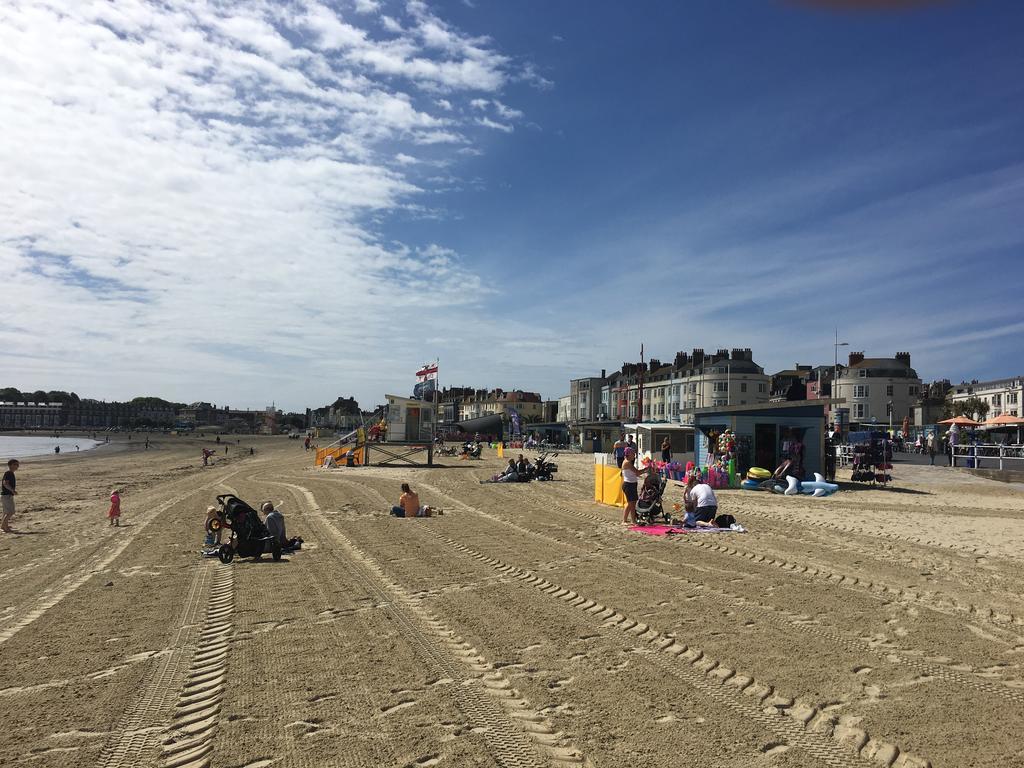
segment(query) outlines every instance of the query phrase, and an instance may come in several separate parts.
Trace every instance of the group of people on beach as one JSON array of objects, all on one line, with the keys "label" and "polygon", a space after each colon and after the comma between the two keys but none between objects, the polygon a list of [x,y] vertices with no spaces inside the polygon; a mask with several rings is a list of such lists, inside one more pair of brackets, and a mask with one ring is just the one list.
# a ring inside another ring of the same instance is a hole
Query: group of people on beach
[{"label": "group of people on beach", "polygon": [[[612,448],[622,479],[622,489],[626,502],[622,521],[624,525],[634,525],[636,521],[636,505],[642,496],[650,497],[657,493],[659,480],[655,466],[651,464],[638,468],[636,464],[637,449],[631,435],[621,437]],[[718,514],[718,501],[713,489],[701,477],[696,471],[687,475],[684,491],[684,502],[685,516],[683,522],[684,528],[713,527]],[[667,437],[662,444],[662,452],[671,458],[671,444]],[[640,476],[645,476],[644,487],[640,488]]]}]

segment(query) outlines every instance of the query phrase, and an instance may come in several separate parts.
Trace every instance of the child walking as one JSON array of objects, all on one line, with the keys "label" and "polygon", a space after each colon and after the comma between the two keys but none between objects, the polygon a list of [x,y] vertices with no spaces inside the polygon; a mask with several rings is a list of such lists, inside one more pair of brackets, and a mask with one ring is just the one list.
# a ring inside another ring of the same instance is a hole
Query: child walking
[{"label": "child walking", "polygon": [[120,504],[121,506],[120,489],[116,488],[112,490],[110,498],[111,504],[110,508],[108,512],[109,524],[116,527],[119,527],[119,521],[121,514]]}]

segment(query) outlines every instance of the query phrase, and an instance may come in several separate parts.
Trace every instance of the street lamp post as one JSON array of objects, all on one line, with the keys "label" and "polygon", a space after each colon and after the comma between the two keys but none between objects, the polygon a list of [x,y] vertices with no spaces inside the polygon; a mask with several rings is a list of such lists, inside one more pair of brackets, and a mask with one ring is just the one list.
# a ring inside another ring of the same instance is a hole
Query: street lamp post
[{"label": "street lamp post", "polygon": [[[838,342],[838,330],[836,327],[835,331],[834,354],[834,363],[833,378],[831,388],[831,399],[833,403],[838,398],[837,383],[838,357],[838,348],[842,346],[849,346],[849,342]],[[833,409],[830,403],[830,411]]]}]

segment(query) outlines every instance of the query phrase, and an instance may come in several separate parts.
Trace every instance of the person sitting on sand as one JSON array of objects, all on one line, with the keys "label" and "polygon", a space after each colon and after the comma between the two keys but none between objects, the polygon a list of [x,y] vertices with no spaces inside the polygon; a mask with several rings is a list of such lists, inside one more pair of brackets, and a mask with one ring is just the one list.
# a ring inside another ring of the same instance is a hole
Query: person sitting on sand
[{"label": "person sitting on sand", "polygon": [[518,481],[519,475],[515,460],[510,458],[504,471],[498,475],[492,480],[495,482],[514,482]]},{"label": "person sitting on sand", "polygon": [[529,476],[532,467],[528,459],[525,458],[523,454],[519,454],[516,463],[516,469],[519,476],[524,477]]},{"label": "person sitting on sand", "polygon": [[391,507],[390,515],[397,517],[404,518],[427,517],[444,514],[444,510],[439,508],[433,508],[429,506],[421,506],[418,495],[410,487],[408,483],[401,483],[402,494],[399,500],[399,505]]},{"label": "person sitting on sand", "polygon": [[273,537],[281,544],[282,548],[289,549],[298,549],[302,542],[302,538],[295,538],[289,539],[286,534],[286,528],[284,516],[279,509],[275,507],[271,501],[266,501],[261,506],[261,510],[265,517],[264,522],[269,533]]},{"label": "person sitting on sand", "polygon": [[702,480],[695,471],[689,475],[684,492],[684,503],[686,510],[684,526],[688,528],[703,527],[713,527],[718,508],[717,498],[712,488]]},{"label": "person sitting on sand", "polygon": [[[221,508],[217,506],[208,506],[207,511],[205,527],[206,531],[205,546],[210,547],[221,544],[221,537],[224,524]],[[211,521],[217,521],[219,525],[215,526],[215,530],[211,530]]]}]

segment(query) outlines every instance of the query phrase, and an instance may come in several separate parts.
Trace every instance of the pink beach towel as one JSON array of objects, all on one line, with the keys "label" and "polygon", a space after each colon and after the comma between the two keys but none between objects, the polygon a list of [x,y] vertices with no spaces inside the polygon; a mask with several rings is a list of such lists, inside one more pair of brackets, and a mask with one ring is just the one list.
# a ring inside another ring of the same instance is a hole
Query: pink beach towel
[{"label": "pink beach towel", "polygon": [[661,525],[653,525],[651,526],[631,526],[629,530],[652,536],[663,536],[679,534],[714,533],[733,532],[727,528],[705,527],[687,528],[679,526]]}]

